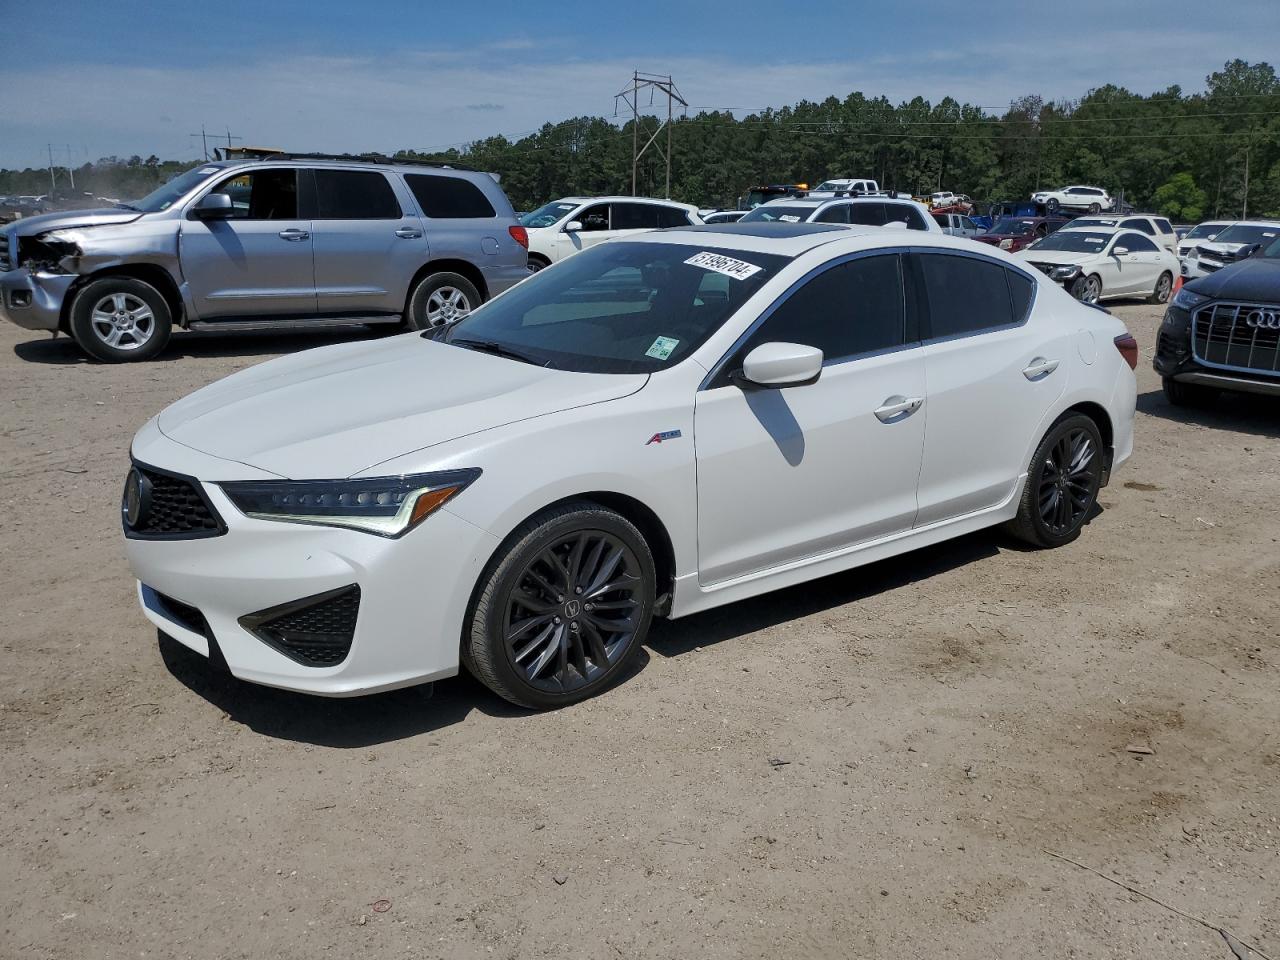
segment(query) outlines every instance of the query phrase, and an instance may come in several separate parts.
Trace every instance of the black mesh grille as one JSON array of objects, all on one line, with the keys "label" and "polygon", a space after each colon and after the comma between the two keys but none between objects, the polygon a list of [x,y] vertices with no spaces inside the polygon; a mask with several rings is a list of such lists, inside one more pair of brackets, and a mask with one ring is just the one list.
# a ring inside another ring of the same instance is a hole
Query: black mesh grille
[{"label": "black mesh grille", "polygon": [[295,661],[316,666],[331,666],[345,659],[351,647],[360,601],[360,591],[357,584],[244,616],[239,621],[244,628]]},{"label": "black mesh grille", "polygon": [[170,538],[177,539],[216,536],[226,532],[223,523],[194,481],[183,477],[161,472],[139,464],[135,466],[149,482],[150,490],[149,502],[136,527],[130,528],[126,525],[126,535],[137,538]]}]

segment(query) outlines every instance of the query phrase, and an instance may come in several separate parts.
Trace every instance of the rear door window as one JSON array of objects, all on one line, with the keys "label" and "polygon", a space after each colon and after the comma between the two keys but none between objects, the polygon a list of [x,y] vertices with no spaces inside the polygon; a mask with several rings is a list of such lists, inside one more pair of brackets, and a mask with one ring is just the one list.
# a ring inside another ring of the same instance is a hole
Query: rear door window
[{"label": "rear door window", "polygon": [[814,218],[814,222],[846,224],[850,222],[849,217],[850,204],[834,204],[821,210],[819,214]]},{"label": "rear door window", "polygon": [[1172,234],[1174,231],[1172,226],[1169,220],[1161,218],[1157,218],[1155,222],[1159,232],[1166,234]]},{"label": "rear door window", "polygon": [[611,230],[656,229],[661,226],[659,215],[661,209],[658,205],[620,202],[611,204],[612,218]]},{"label": "rear door window", "polygon": [[1133,218],[1123,222],[1122,226],[1128,229],[1133,229],[1149,235],[1154,235],[1155,230],[1150,221],[1144,218]]},{"label": "rear door window", "polygon": [[659,227],[666,228],[690,225],[690,220],[687,211],[677,207],[663,206],[657,206],[657,216]]},{"label": "rear door window", "polygon": [[403,177],[426,217],[433,218],[491,218],[496,216],[496,211],[480,189],[473,183],[463,178],[436,174],[407,174]]},{"label": "rear door window", "polygon": [[980,257],[939,253],[927,253],[918,255],[928,301],[931,339],[981,333],[1015,323],[1015,314],[1007,275],[1010,271],[1001,264]]},{"label": "rear door window", "polygon": [[885,222],[906,222],[907,229],[924,231],[928,228],[923,215],[913,206],[901,203],[885,203]]},{"label": "rear door window", "polygon": [[1120,236],[1117,241],[1117,246],[1126,246],[1132,252],[1154,252],[1159,249],[1151,240],[1144,236],[1134,233],[1127,233]]},{"label": "rear door window", "polygon": [[883,226],[885,222],[885,204],[877,202],[862,202],[847,205],[849,209],[849,223],[853,224]]},{"label": "rear door window", "polygon": [[374,171],[315,169],[313,173],[316,191],[316,219],[351,220],[399,219],[403,214],[391,186],[382,172]]}]

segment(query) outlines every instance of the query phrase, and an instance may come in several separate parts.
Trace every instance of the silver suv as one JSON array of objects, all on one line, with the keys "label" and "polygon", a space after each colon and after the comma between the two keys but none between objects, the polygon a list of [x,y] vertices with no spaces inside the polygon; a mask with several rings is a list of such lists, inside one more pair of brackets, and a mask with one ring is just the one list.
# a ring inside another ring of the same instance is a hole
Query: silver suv
[{"label": "silver suv", "polygon": [[163,348],[174,325],[195,330],[275,329],[353,324],[402,324],[419,329],[460,319],[485,300],[527,277],[527,233],[516,221],[508,199],[491,175],[434,165],[301,155],[209,162],[180,175],[136,203],[109,210],[50,214],[19,220],[0,231],[0,315],[25,328],[69,333],[93,358],[114,362],[150,359]]}]

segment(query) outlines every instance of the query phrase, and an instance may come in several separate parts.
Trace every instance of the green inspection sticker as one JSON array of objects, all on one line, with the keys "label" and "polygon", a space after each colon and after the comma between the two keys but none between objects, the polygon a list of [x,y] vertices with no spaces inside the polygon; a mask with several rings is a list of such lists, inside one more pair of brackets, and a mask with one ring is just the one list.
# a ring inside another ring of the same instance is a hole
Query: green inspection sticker
[{"label": "green inspection sticker", "polygon": [[646,356],[662,360],[668,359],[678,344],[679,340],[662,336],[658,336],[645,353]]}]

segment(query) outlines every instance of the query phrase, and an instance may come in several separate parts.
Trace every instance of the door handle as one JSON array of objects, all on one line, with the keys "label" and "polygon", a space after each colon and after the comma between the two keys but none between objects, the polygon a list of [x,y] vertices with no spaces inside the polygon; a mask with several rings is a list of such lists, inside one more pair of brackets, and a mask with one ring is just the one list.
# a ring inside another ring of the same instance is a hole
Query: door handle
[{"label": "door handle", "polygon": [[874,411],[875,414],[880,421],[887,424],[898,422],[905,419],[918,410],[924,402],[924,398],[919,397],[909,398],[899,395],[895,395],[886,399],[883,404]]},{"label": "door handle", "polygon": [[416,239],[422,237],[422,232],[414,228],[402,228],[395,229],[395,235],[400,238],[405,239]]},{"label": "door handle", "polygon": [[278,235],[283,240],[296,242],[305,240],[309,238],[309,232],[307,231],[295,228],[289,228],[279,232]]},{"label": "door handle", "polygon": [[1027,380],[1034,382],[1046,377],[1055,371],[1059,365],[1060,361],[1047,359],[1042,357],[1036,357],[1022,371]]}]

